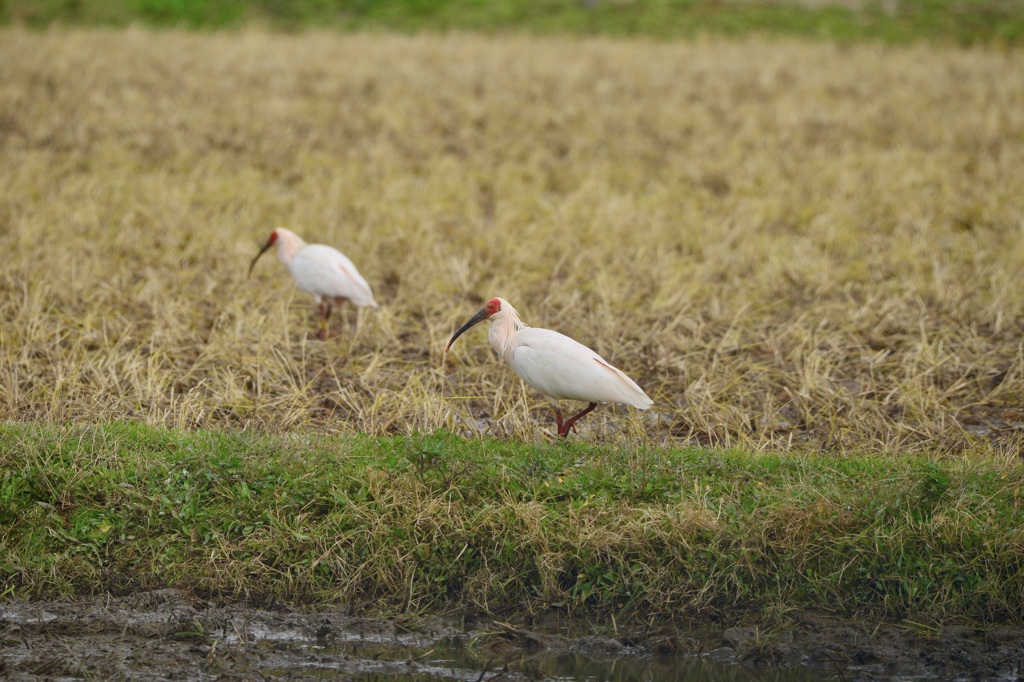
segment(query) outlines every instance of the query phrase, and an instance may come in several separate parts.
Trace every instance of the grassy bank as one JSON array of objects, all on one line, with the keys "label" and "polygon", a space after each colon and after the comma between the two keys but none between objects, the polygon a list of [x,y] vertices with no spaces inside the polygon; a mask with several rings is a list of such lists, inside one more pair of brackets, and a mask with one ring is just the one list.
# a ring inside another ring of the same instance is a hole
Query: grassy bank
[{"label": "grassy bank", "polygon": [[4,595],[45,596],[142,589],[170,585],[212,595],[339,602],[362,606],[417,610],[459,604],[485,610],[562,608],[575,612],[643,613],[645,617],[744,609],[780,614],[789,609],[827,605],[838,612],[1019,621],[1024,589],[1024,468],[1018,462],[892,457],[783,457],[732,452],[466,440],[444,434],[387,438],[282,436],[167,431],[126,423],[84,428],[8,424],[0,428],[0,571]]},{"label": "grassy bank", "polygon": [[254,21],[281,28],[330,27],[352,30],[446,31],[450,30],[519,31],[589,35],[636,35],[670,38],[712,34],[740,37],[756,33],[795,36],[844,41],[872,39],[896,43],[923,40],[973,44],[994,42],[1014,44],[1024,41],[1024,14],[1016,0],[893,0],[887,3],[868,0],[733,0],[725,3],[706,0],[556,0],[538,3],[527,0],[436,0],[427,2],[404,0],[337,0],[331,3],[320,0],[79,0],[5,0],[0,3],[0,19],[38,26],[53,24],[123,26],[136,21],[152,26],[186,26],[196,28],[233,28]]}]

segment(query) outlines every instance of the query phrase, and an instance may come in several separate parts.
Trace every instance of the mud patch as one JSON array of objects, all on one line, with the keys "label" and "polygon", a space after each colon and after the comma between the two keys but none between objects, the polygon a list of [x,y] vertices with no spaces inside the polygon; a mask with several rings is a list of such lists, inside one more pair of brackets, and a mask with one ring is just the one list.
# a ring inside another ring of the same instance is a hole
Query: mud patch
[{"label": "mud patch", "polygon": [[307,680],[482,680],[707,679],[753,679],[793,682],[830,679],[863,680],[900,679],[1024,680],[1024,628],[947,626],[940,629],[911,624],[850,622],[810,613],[767,629],[755,626],[711,627],[701,623],[639,630],[552,617],[543,623],[480,622],[468,625],[450,618],[360,618],[339,609],[302,610],[288,608],[266,609],[205,603],[170,588],[128,597],[0,604],[0,676],[7,680],[98,679],[165,680],[202,679],[229,680],[272,679]]}]

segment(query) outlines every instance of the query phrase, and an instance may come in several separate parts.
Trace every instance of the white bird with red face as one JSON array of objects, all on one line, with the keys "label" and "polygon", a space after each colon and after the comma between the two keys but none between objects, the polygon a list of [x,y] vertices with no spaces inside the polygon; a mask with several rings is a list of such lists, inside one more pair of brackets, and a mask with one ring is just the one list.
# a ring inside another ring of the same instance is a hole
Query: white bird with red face
[{"label": "white bird with red face", "polygon": [[317,336],[322,339],[327,337],[328,321],[333,306],[341,307],[348,301],[357,306],[377,308],[371,289],[350,259],[333,247],[320,244],[308,244],[292,231],[279,226],[272,231],[266,244],[253,259],[249,269],[250,275],[258,259],[276,243],[278,250],[278,258],[290,271],[300,289],[314,296],[319,308],[321,326]]},{"label": "white bird with red face", "polygon": [[[529,385],[549,398],[553,404],[559,437],[566,437],[576,421],[594,409],[600,403],[622,403],[645,411],[654,403],[636,383],[589,348],[562,334],[548,329],[532,328],[522,323],[516,310],[502,298],[491,298],[484,308],[462,326],[453,336],[445,348],[446,354],[458,337],[483,319],[491,321],[488,340],[495,352]],[[587,407],[568,419],[564,419],[559,405],[560,400],[574,400],[590,403]]]}]

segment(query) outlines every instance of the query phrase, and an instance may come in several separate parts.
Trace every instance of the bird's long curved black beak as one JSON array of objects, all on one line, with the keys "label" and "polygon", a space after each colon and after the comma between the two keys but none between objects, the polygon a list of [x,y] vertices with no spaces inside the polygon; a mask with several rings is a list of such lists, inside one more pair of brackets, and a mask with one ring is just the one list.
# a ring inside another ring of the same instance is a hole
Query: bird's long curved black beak
[{"label": "bird's long curved black beak", "polygon": [[459,336],[472,327],[483,320],[490,317],[486,308],[480,311],[464,324],[453,336],[448,343],[445,349],[445,354],[449,351],[452,345]]},{"label": "bird's long curved black beak", "polygon": [[273,246],[273,242],[268,242],[259,252],[252,261],[248,272],[248,276],[251,276],[251,273],[258,259],[268,250]]}]

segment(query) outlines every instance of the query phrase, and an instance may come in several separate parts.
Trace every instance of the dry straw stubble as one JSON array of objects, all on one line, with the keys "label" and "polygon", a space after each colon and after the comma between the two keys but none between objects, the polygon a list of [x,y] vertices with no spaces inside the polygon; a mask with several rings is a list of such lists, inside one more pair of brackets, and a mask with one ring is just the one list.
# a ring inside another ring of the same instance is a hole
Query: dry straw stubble
[{"label": "dry straw stubble", "polygon": [[[217,34],[3,29],[0,40],[0,247],[6,255],[0,285],[0,419],[90,422],[127,418],[168,426],[399,432],[440,429],[536,439],[550,428],[548,408],[472,335],[444,362],[443,341],[489,295],[503,295],[534,325],[555,328],[588,344],[639,381],[657,403],[649,413],[603,408],[582,425],[583,438],[628,437],[766,448],[802,443],[848,450],[1013,449],[1020,422],[1024,164],[1024,65],[1019,50],[851,47],[783,41],[657,43],[641,40],[450,36]],[[248,282],[247,261],[276,224],[341,249],[357,263],[383,305],[378,312],[350,312],[340,338],[325,344],[312,339],[314,308],[277,263],[261,262]]]}]

